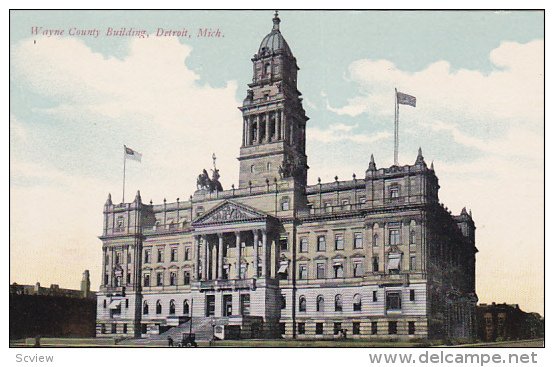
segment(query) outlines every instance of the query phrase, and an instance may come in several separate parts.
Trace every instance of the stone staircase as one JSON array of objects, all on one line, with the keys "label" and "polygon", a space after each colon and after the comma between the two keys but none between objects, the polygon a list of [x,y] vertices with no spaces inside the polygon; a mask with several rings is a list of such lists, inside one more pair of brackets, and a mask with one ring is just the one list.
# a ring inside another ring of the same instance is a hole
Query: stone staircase
[{"label": "stone staircase", "polygon": [[[207,318],[199,318],[192,320],[192,331],[196,336],[196,341],[202,341],[211,340],[213,335],[213,328],[211,323],[211,319]],[[179,325],[174,327],[158,335],[149,335],[148,340],[165,340],[169,337],[173,338],[174,342],[177,343],[181,338],[183,333],[189,333],[190,329],[190,325],[191,319]]]}]

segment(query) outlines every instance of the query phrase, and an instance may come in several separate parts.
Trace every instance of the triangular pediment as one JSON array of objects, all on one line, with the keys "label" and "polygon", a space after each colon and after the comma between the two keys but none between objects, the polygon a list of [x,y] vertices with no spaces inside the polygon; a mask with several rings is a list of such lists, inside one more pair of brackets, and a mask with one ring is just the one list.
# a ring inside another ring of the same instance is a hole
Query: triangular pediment
[{"label": "triangular pediment", "polygon": [[262,220],[266,220],[268,216],[264,213],[245,205],[230,201],[225,201],[208,211],[203,215],[192,222],[192,226],[198,226],[209,225],[233,222],[238,222]]}]

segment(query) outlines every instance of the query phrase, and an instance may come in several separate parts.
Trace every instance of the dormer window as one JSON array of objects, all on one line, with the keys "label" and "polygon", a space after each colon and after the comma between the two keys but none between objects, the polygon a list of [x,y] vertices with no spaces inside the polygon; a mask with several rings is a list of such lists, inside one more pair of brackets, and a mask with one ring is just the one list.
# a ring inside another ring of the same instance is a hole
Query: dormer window
[{"label": "dormer window", "polygon": [[389,198],[392,199],[397,199],[400,197],[399,186],[397,185],[393,185],[389,187]]}]

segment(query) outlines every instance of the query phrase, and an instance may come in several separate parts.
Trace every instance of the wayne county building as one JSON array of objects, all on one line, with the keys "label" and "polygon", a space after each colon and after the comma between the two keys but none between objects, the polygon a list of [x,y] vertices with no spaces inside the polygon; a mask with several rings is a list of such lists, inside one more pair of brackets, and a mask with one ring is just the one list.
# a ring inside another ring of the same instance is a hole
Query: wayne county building
[{"label": "wayne county building", "polygon": [[188,331],[191,316],[193,331],[225,338],[334,338],[346,331],[349,338],[387,339],[430,338],[475,338],[475,310],[477,299],[475,291],[475,226],[470,213],[463,209],[460,215],[453,215],[438,201],[439,182],[432,165],[428,167],[420,149],[412,165],[379,168],[368,152],[368,166],[364,177],[353,176],[352,180],[307,184],[306,125],[308,121],[297,86],[297,61],[280,31],[280,19],[275,15],[271,32],[263,38],[253,59],[253,77],[240,110],[243,114],[239,185],[223,191],[215,164],[212,178],[205,171],[198,178],[198,190],[186,201],[167,202],[157,205],[144,203],[139,192],[131,203],[114,204],[109,196],[104,206],[102,282],[97,297],[97,336],[119,336],[160,338]]}]

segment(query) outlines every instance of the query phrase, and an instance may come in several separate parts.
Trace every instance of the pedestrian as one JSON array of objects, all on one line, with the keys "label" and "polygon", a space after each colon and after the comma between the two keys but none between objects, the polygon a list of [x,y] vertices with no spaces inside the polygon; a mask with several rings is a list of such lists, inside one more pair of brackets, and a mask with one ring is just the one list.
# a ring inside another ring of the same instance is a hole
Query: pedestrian
[{"label": "pedestrian", "polygon": [[172,337],[170,336],[168,336],[168,345],[169,347],[173,347],[173,342],[174,342]]}]

